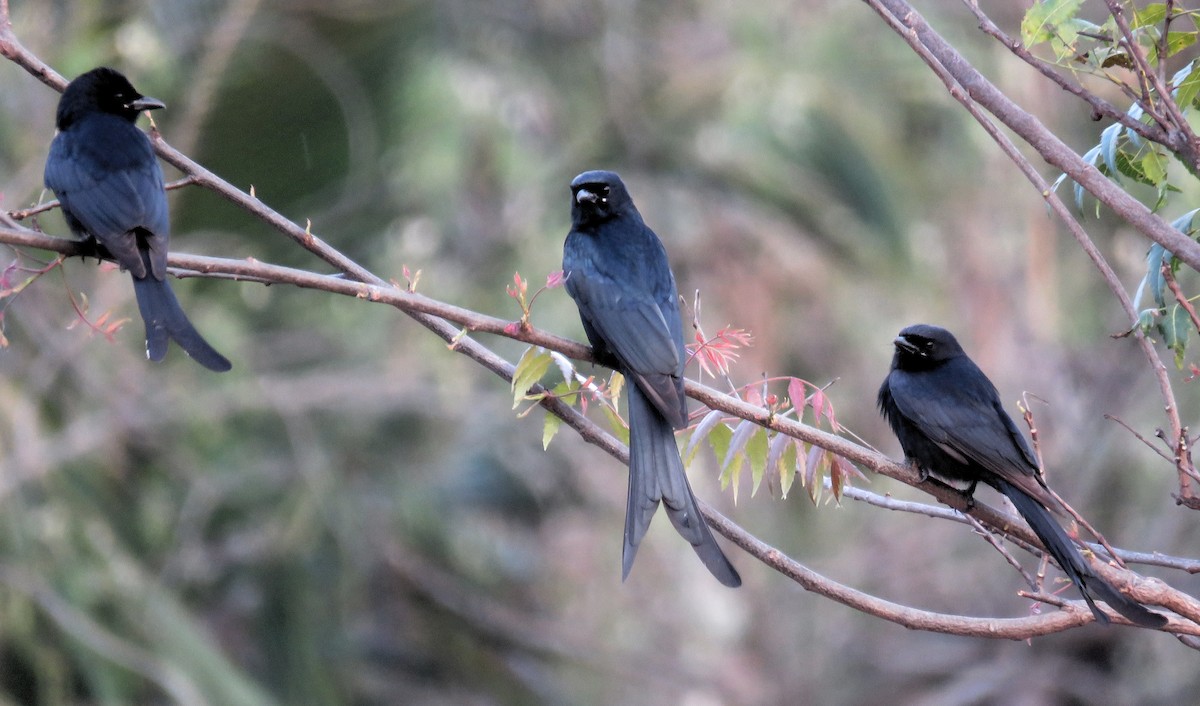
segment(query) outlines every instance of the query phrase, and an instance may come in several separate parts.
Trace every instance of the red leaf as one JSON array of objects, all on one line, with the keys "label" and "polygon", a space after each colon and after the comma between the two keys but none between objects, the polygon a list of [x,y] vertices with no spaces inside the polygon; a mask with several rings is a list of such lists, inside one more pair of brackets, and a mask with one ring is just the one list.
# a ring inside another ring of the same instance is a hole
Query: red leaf
[{"label": "red leaf", "polygon": [[788,395],[796,411],[798,418],[802,417],[802,413],[806,398],[805,387],[805,381],[795,377],[789,379],[787,390]]},{"label": "red leaf", "polygon": [[565,275],[563,270],[558,270],[548,274],[546,282],[546,288],[553,289],[562,286],[566,279]]}]

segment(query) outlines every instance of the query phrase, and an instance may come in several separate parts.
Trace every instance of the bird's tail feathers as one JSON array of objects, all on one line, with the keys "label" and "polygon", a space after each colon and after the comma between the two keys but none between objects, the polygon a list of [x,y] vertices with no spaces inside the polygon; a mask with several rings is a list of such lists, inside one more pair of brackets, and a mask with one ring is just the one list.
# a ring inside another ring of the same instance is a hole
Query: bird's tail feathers
[{"label": "bird's tail feathers", "polygon": [[1121,593],[1092,569],[1063,529],[1044,506],[1019,488],[999,478],[997,487],[1013,504],[1065,573],[1077,587],[1099,623],[1107,624],[1111,621],[1095,604],[1094,599],[1102,600],[1117,612],[1135,624],[1145,627],[1159,628],[1166,624],[1166,617],[1149,610],[1137,602]]},{"label": "bird's tail feathers", "polygon": [[231,363],[208,343],[189,321],[173,292],[168,281],[155,279],[149,272],[146,278],[133,277],[136,298],[146,329],[147,357],[153,361],[160,361],[165,357],[170,339],[175,340],[186,353],[204,367],[215,372],[223,372],[231,369]]},{"label": "bird's tail feathers", "polygon": [[659,414],[637,385],[630,385],[629,390],[630,464],[629,490],[623,553],[623,577],[627,577],[632,567],[637,550],[661,501],[673,526],[691,545],[711,573],[724,585],[734,587],[741,585],[740,577],[719,546],[699,511],[695,497],[688,483],[671,424]]}]

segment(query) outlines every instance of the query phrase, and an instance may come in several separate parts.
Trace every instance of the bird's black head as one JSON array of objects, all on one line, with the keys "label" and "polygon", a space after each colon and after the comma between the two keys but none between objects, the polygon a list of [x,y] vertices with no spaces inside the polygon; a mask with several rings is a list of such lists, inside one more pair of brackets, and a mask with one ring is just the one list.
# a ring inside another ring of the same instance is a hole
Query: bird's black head
[{"label": "bird's black head", "polygon": [[893,360],[893,368],[912,371],[932,368],[947,361],[965,354],[959,343],[949,331],[940,327],[924,324],[919,324],[905,327],[893,341],[896,350]]},{"label": "bird's black head", "polygon": [[134,122],[141,111],[166,108],[162,101],[144,96],[137,91],[123,74],[111,68],[99,67],[79,76],[68,84],[58,104],[56,124],[59,130],[63,130],[85,115],[96,112],[117,115]]},{"label": "bird's black head", "polygon": [[570,186],[572,193],[572,219],[575,226],[595,225],[630,211],[636,211],[624,184],[618,175],[612,172],[595,170],[582,173],[573,179]]}]

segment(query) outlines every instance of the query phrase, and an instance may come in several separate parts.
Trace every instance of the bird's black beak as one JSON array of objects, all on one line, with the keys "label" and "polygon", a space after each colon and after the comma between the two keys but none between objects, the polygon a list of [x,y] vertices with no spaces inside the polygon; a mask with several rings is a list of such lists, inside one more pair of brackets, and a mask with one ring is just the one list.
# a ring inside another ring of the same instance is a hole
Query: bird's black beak
[{"label": "bird's black beak", "polygon": [[599,195],[584,188],[580,188],[575,194],[575,199],[577,203],[581,204],[585,202],[594,204],[599,201]]},{"label": "bird's black beak", "polygon": [[141,112],[142,111],[158,109],[166,109],[166,104],[155,98],[143,96],[127,104],[127,108]]},{"label": "bird's black beak", "polygon": [[920,348],[912,343],[903,336],[897,336],[893,342],[894,345],[897,350],[904,353],[918,355],[922,355]]}]

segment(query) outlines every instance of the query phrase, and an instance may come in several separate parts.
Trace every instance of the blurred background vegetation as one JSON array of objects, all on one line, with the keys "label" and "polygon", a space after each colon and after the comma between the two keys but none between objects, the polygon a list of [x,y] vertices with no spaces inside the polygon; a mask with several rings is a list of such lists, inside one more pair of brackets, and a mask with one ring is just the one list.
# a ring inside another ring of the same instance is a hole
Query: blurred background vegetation
[{"label": "blurred background vegetation", "polygon": [[[178,281],[176,290],[199,329],[236,364],[230,375],[210,375],[174,349],[164,365],[147,365],[128,277],[75,260],[6,302],[0,368],[0,704],[419,704],[1186,703],[1200,686],[1194,654],[1164,634],[1092,626],[1020,645],[910,632],[819,598],[733,552],[746,586],[722,589],[660,518],[626,584],[618,569],[626,469],[565,431],[543,453],[539,414],[516,419],[507,387],[389,308],[309,291],[207,280]],[[1119,547],[1188,555],[1200,542],[1197,516],[1173,505],[1173,470],[1102,414],[1116,414],[1149,436],[1162,420],[1152,378],[1134,344],[1108,336],[1128,327],[1117,305],[1030,188],[911,53],[865,6],[827,1],[679,2],[300,0],[12,0],[14,26],[23,43],[69,78],[102,63],[122,68],[140,90],[169,104],[154,116],[168,141],[323,237],[385,278],[421,268],[421,292],[500,317],[519,314],[503,290],[516,269],[535,282],[559,267],[571,177],[590,167],[620,170],[647,220],[665,240],[682,292],[703,291],[705,327],[747,327],[757,338],[733,372],[739,385],[768,373],[827,383],[841,421],[887,454],[900,453],[873,407],[896,331],[910,322],[938,323],[955,330],[1013,408],[1024,389],[1048,402],[1035,408],[1052,484]],[[764,539],[832,578],[898,602],[941,611],[1012,617],[1029,611],[1020,580],[997,553],[963,527],[853,504],[813,506],[799,488],[786,499],[719,492],[715,459],[702,454],[690,471],[697,493]],[[980,68],[1082,152],[1105,126],[980,34],[959,2],[930,0],[919,9]],[[58,95],[11,64],[0,64],[0,188],[6,210],[36,203]],[[175,250],[323,268],[294,244],[207,192],[172,191]],[[1146,242],[1112,221],[1086,222],[1132,290],[1141,276]],[[574,306],[560,289],[537,300],[535,325],[582,339]],[[91,320],[106,311],[134,319],[109,342],[76,322],[67,294],[86,295]],[[1196,383],[1173,371],[1186,422],[1200,412]],[[1021,15],[1016,3],[988,3],[998,24],[1015,34]],[[1168,217],[1196,206],[1199,190],[1186,177]],[[888,479],[870,478],[870,490],[921,499]],[[1195,594],[1200,582],[1173,573],[1169,583]],[[42,229],[67,234],[58,214],[45,215]],[[487,340],[512,360],[522,345]]]}]

